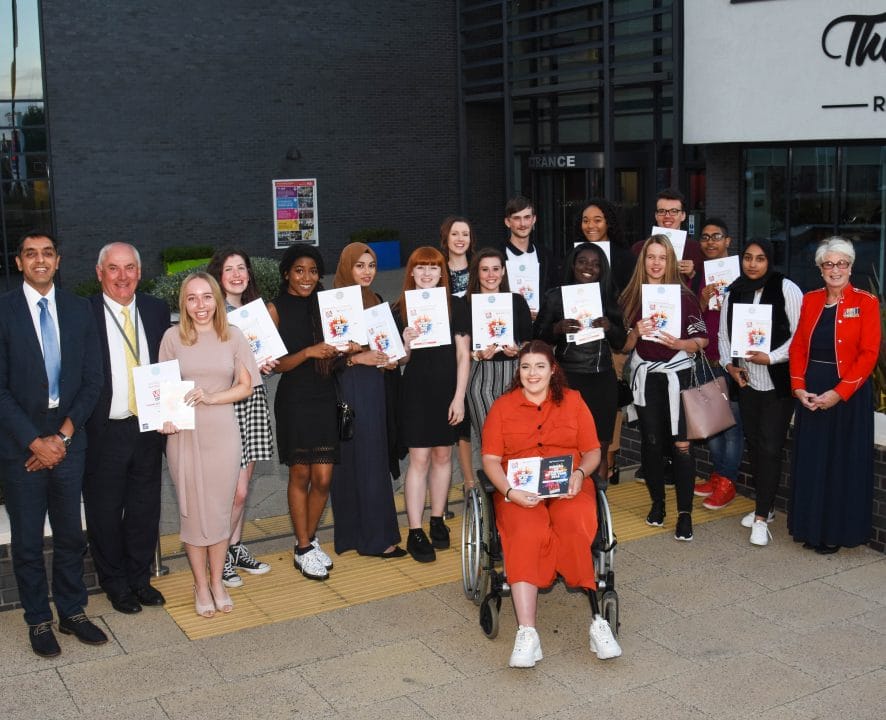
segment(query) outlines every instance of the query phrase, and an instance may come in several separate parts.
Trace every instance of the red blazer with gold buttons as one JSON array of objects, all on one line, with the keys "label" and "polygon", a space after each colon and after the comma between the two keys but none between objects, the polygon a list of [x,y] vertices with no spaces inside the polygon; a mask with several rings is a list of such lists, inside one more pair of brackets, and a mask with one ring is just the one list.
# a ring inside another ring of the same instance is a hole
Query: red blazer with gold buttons
[{"label": "red blazer with gold buttons", "polygon": [[[834,389],[845,402],[868,379],[876,364],[880,348],[881,328],[879,301],[876,296],[847,284],[838,303],[836,316],[835,345],[838,374],[840,381]],[[808,292],[803,299],[797,330],[792,340],[789,353],[789,363],[792,391],[805,388],[805,375],[809,360],[809,350],[812,333],[823,311],[827,295],[826,288]]]}]

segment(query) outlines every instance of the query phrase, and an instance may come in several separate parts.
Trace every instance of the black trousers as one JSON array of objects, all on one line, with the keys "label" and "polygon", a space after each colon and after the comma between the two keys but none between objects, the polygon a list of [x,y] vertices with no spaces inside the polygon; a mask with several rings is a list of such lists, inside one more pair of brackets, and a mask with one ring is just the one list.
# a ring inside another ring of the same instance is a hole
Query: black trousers
[{"label": "black trousers", "polygon": [[748,455],[756,490],[756,515],[764,517],[773,509],[781,470],[782,453],[794,408],[794,399],[789,397],[777,397],[775,390],[759,391],[747,386],[739,390],[739,405],[744,433],[747,441]]},{"label": "black trousers", "polygon": [[[646,407],[636,406],[641,436],[641,459],[648,491],[653,502],[665,501],[664,476],[664,455],[672,451],[674,480],[679,512],[692,512],[694,489],[694,461],[690,452],[681,452],[672,446],[675,442],[686,440],[685,417],[680,403],[678,431],[676,435],[672,432],[671,425],[667,375],[662,373],[649,373],[646,378],[645,393]],[[688,385],[691,371],[687,369],[678,373],[681,389]]]},{"label": "black trousers", "polygon": [[100,432],[90,434],[83,488],[88,539],[101,587],[110,595],[118,595],[148,584],[150,579],[150,568],[158,540],[160,509],[161,468],[164,437],[158,432],[139,433],[137,417],[124,420],[109,421]]}]

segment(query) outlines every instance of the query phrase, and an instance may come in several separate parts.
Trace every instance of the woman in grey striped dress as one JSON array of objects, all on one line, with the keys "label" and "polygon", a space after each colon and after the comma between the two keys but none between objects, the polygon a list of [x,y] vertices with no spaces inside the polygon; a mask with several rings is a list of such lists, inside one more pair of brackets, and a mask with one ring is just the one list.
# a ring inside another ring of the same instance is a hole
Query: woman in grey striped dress
[{"label": "woman in grey striped dress", "polygon": [[[514,378],[517,365],[517,355],[521,346],[532,338],[532,322],[530,310],[523,296],[518,293],[511,293],[514,328],[514,345],[501,346],[493,344],[485,346],[472,337],[472,362],[467,397],[472,428],[479,440],[486,416],[493,402],[509,388]],[[483,248],[474,255],[470,265],[466,298],[470,304],[480,301],[483,294],[510,292],[506,274],[504,253],[494,248]]]}]

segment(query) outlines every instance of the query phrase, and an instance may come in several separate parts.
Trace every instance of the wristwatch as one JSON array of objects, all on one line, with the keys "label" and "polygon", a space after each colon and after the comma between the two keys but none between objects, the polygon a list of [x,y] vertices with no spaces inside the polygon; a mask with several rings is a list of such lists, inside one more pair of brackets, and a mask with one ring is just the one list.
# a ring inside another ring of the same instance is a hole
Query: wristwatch
[{"label": "wristwatch", "polygon": [[72,442],[72,437],[66,435],[60,431],[56,433],[62,441],[66,450]]}]

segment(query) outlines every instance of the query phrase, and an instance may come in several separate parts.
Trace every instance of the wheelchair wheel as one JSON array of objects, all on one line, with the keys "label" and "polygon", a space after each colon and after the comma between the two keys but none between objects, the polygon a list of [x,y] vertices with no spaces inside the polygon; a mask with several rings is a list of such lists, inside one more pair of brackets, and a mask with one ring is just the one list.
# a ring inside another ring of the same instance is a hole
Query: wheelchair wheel
[{"label": "wheelchair wheel", "polygon": [[483,631],[488,639],[493,639],[498,636],[499,626],[499,616],[501,604],[501,596],[491,594],[486,596],[480,604],[480,624]]},{"label": "wheelchair wheel", "polygon": [[618,636],[620,623],[619,616],[618,596],[615,590],[610,590],[603,593],[600,605],[601,614],[609,624],[612,630],[614,636]]},{"label": "wheelchair wheel", "polygon": [[490,514],[488,499],[480,488],[474,487],[466,493],[462,532],[462,569],[463,589],[466,597],[477,606],[489,591],[490,580],[489,571]]}]

